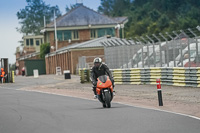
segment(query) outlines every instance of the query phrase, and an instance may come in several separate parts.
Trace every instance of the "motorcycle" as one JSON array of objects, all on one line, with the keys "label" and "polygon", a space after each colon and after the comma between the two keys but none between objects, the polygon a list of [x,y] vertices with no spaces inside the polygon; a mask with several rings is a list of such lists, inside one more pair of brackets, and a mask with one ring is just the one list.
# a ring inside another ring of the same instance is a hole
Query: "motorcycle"
[{"label": "motorcycle", "polygon": [[108,76],[107,75],[103,75],[99,77],[98,76],[96,90],[98,99],[103,105],[104,108],[107,108],[105,107],[110,108],[111,106],[111,102],[113,98],[113,87],[112,82]]}]

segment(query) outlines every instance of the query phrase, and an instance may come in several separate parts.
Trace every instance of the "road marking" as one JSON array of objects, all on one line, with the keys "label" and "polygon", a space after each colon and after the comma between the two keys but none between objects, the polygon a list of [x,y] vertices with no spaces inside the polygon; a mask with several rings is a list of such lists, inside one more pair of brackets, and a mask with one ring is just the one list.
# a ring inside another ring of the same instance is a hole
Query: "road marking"
[{"label": "road marking", "polygon": [[[200,120],[200,118],[195,116],[185,114],[173,112],[172,111],[168,111],[160,109],[150,108],[137,106],[123,103],[121,102],[111,102],[114,103],[125,105],[131,107],[139,108],[144,109],[153,110],[163,112],[174,114],[188,117],[193,118],[199,120]],[[38,91],[32,90],[27,90],[15,89],[17,90],[30,92],[34,92],[46,94],[53,95],[64,96],[68,97],[81,99],[93,101],[97,101],[96,99],[82,98],[77,96],[73,96],[60,94],[47,92],[40,91],[36,90]]]},{"label": "road marking", "polygon": [[[5,89],[10,89],[12,88],[3,87],[5,86],[0,86],[0,88]],[[14,89],[13,88],[13,90],[14,90]]]},{"label": "road marking", "polygon": [[[137,106],[124,103],[120,102],[113,102],[111,103],[115,103],[124,105],[137,108],[152,110],[163,112],[175,114],[188,117],[193,118],[199,120],[200,120],[200,118],[195,116],[185,114],[179,113],[174,112],[160,109],[150,108]],[[5,89],[16,90],[21,91],[34,92],[46,94],[53,95],[64,96],[68,97],[81,99],[93,101],[98,101],[94,99],[85,98],[82,98],[77,96],[73,96],[60,94],[48,92],[46,92],[35,90],[29,90],[15,89],[7,88],[9,87],[0,86],[0,88]]]}]

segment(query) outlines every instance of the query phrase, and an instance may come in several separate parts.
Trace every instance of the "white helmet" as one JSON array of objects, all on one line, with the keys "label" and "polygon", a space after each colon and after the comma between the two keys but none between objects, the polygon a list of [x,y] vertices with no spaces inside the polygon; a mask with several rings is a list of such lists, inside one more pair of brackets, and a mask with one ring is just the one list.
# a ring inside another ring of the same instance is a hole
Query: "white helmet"
[{"label": "white helmet", "polygon": [[102,63],[102,59],[98,57],[94,59],[93,64],[94,62],[95,67],[99,67]]}]

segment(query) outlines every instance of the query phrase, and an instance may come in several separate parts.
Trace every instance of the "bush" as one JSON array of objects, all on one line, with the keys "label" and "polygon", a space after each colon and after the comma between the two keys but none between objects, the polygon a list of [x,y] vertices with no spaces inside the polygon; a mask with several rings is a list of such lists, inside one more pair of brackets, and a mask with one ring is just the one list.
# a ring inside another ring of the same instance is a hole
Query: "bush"
[{"label": "bush", "polygon": [[46,54],[50,53],[50,44],[49,43],[45,43],[45,44],[40,45],[40,58],[43,59],[44,59]]}]

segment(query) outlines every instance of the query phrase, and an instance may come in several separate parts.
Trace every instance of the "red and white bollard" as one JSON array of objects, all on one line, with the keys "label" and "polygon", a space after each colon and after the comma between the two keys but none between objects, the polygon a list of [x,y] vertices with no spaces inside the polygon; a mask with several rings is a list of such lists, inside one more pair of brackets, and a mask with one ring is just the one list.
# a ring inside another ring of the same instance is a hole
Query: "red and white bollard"
[{"label": "red and white bollard", "polygon": [[158,96],[159,106],[163,106],[162,95],[161,86],[160,79],[158,79],[156,80],[157,86]]}]

